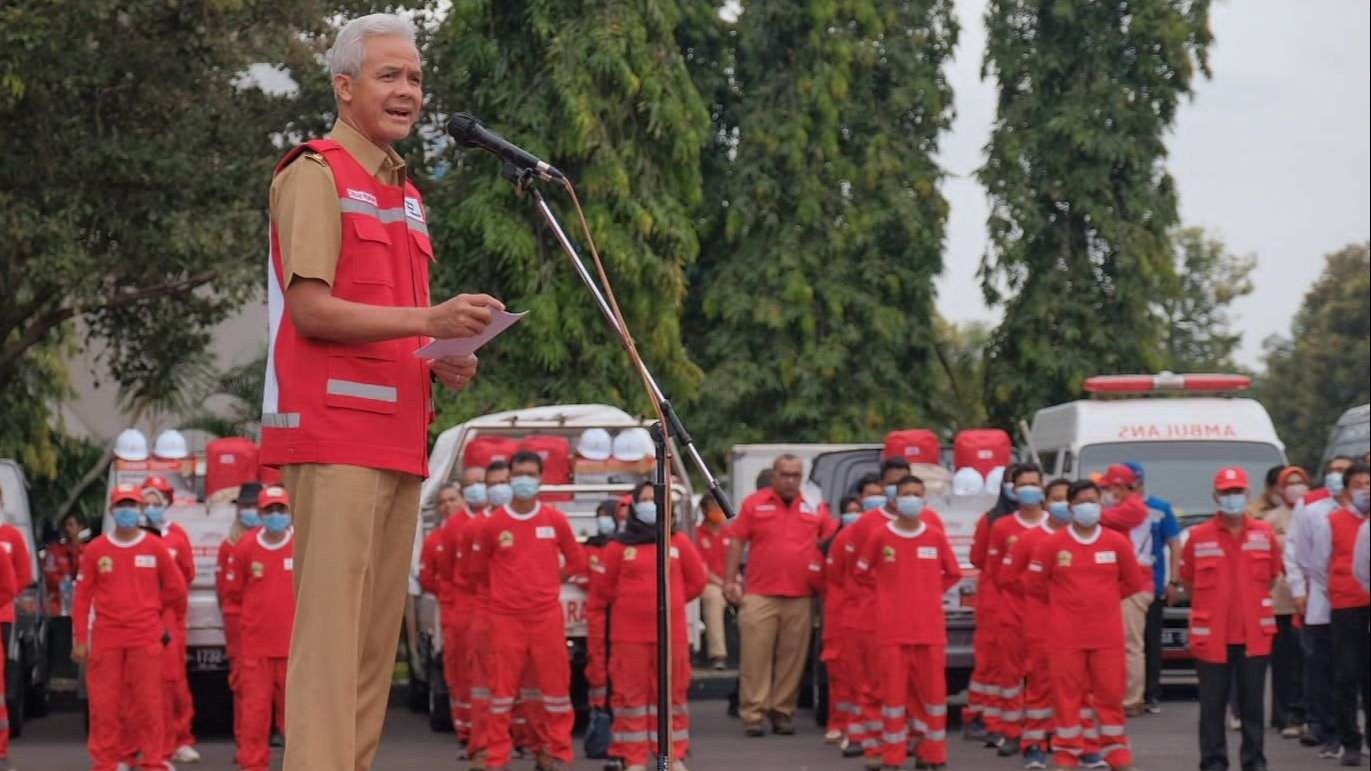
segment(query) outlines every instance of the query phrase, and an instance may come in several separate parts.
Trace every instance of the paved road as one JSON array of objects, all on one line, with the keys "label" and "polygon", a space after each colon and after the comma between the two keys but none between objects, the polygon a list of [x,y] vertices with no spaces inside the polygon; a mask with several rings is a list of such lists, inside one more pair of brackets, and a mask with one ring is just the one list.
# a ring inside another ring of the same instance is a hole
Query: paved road
[{"label": "paved road", "polygon": [[[694,744],[690,766],[693,771],[856,771],[861,763],[840,758],[835,750],[823,744],[820,733],[805,713],[798,722],[799,734],[791,738],[744,739],[736,722],[724,716],[724,702],[711,701],[692,703]],[[1167,702],[1163,715],[1140,718],[1130,723],[1129,730],[1140,768],[1146,771],[1182,771],[1196,768],[1196,706],[1190,699]],[[432,734],[421,717],[395,706],[389,714],[384,741],[375,766],[376,771],[409,771],[462,770],[451,735]],[[11,758],[21,771],[77,771],[87,767],[80,716],[66,711],[29,723],[23,738],[12,743]],[[1272,771],[1335,768],[1333,761],[1320,761],[1296,743],[1269,732],[1267,748]],[[1021,767],[1012,759],[1002,759],[957,738],[951,744],[950,768],[962,771],[1007,771]],[[231,740],[211,737],[200,745],[205,760],[187,768],[208,771],[233,771]],[[579,760],[575,771],[599,771],[600,762]],[[531,770],[532,762],[516,762],[513,767],[519,771]],[[1233,769],[1239,768],[1236,757],[1236,735],[1232,735]]]}]

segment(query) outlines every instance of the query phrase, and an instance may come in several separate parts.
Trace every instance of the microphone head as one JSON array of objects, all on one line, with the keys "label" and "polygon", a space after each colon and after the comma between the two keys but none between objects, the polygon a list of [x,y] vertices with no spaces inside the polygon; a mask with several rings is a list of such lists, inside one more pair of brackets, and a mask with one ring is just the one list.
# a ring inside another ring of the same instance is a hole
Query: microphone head
[{"label": "microphone head", "polygon": [[479,144],[478,140],[479,132],[482,127],[479,120],[467,113],[458,113],[450,119],[448,126],[448,132],[460,146],[475,147]]}]

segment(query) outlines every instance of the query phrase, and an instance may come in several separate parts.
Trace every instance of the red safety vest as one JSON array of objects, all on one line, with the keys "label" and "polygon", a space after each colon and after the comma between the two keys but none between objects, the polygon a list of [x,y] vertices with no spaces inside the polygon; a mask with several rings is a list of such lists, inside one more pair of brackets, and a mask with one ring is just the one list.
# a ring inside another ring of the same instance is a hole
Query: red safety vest
[{"label": "red safety vest", "polygon": [[[306,337],[296,329],[285,307],[285,286],[278,234],[272,223],[268,295],[270,342],[264,397],[261,462],[267,466],[307,463],[342,464],[427,475],[427,428],[432,419],[429,367],[413,353],[428,340],[419,336],[364,344],[344,344]],[[321,154],[334,176],[342,219],[342,244],[331,293],[334,297],[380,307],[429,307],[429,265],[434,256],[419,192],[408,181],[403,188],[379,183],[335,140],[314,140],[291,150],[275,169],[277,174],[306,150]]]},{"label": "red safety vest", "polygon": [[[1246,656],[1253,657],[1270,655],[1272,639],[1277,629],[1270,589],[1279,572],[1279,542],[1268,524],[1246,517],[1244,531],[1235,539],[1219,532],[1225,527],[1217,514],[1213,519],[1196,526],[1190,532],[1186,550],[1193,560],[1193,591],[1188,642],[1195,659],[1209,663],[1226,663],[1230,603],[1240,603]],[[1232,575],[1235,571],[1240,578],[1239,585],[1233,585]],[[1231,561],[1237,561],[1237,571],[1231,570]],[[1241,547],[1232,549],[1235,542]]]},{"label": "red safety vest", "polygon": [[1355,579],[1352,569],[1357,532],[1366,519],[1343,507],[1330,515],[1328,520],[1331,533],[1331,552],[1328,583],[1331,607],[1335,610],[1351,609],[1371,605],[1371,596]]}]

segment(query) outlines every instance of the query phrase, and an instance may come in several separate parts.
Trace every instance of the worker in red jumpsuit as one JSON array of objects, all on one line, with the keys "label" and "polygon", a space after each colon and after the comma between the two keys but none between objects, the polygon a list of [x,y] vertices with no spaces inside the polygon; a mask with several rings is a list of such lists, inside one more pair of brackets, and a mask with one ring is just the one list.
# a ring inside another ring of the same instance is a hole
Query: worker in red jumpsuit
[{"label": "worker in red jumpsuit", "polygon": [[617,501],[607,500],[598,504],[596,512],[596,534],[582,543],[589,572],[588,599],[586,610],[587,634],[587,662],[585,668],[589,702],[592,709],[605,710],[608,705],[609,619],[604,606],[593,602],[605,574],[603,567],[604,550],[611,543],[619,528],[616,516]]},{"label": "worker in red jumpsuit", "polygon": [[[9,736],[8,712],[4,697],[6,688],[4,659],[0,659],[0,770],[7,771],[11,768],[9,757]],[[0,559],[0,605],[11,605],[18,593],[19,589],[12,564],[8,559]]]},{"label": "worker in red jumpsuit", "polygon": [[261,490],[258,505],[263,525],[241,539],[235,550],[228,591],[241,610],[241,639],[240,692],[243,700],[235,729],[237,748],[235,761],[242,771],[268,771],[270,763],[269,739],[274,715],[277,731],[286,736],[284,697],[286,669],[295,612],[293,528],[288,496],[284,487],[269,486]]},{"label": "worker in red jumpsuit", "polygon": [[458,548],[455,554],[454,568],[463,578],[463,583],[473,594],[473,609],[466,642],[466,659],[471,707],[471,729],[466,754],[472,762],[471,771],[483,771],[489,731],[490,685],[489,678],[490,666],[489,629],[490,607],[490,584],[478,570],[481,566],[472,556],[475,545],[479,540],[493,511],[510,503],[513,498],[508,464],[504,461],[494,461],[485,470],[487,505],[479,518],[473,520],[458,533]]},{"label": "worker in red jumpsuit", "polygon": [[1182,551],[1180,577],[1191,600],[1189,639],[1199,681],[1201,769],[1221,771],[1228,768],[1225,716],[1232,684],[1236,683],[1238,708],[1242,719],[1241,763],[1244,770],[1265,769],[1263,703],[1267,664],[1277,627],[1270,590],[1283,569],[1281,544],[1270,525],[1247,515],[1249,481],[1243,468],[1222,468],[1214,478],[1214,498],[1219,510],[1213,518],[1192,528]]},{"label": "worker in red jumpsuit", "polygon": [[1080,480],[1068,488],[1072,523],[1040,541],[1026,570],[1025,592],[1047,602],[1047,626],[1053,636],[1050,660],[1056,726],[1053,740],[1054,764],[1060,768],[1080,767],[1086,747],[1082,718],[1093,715],[1098,724],[1103,760],[1113,769],[1135,769],[1125,731],[1123,701],[1126,683],[1126,670],[1121,599],[1139,591],[1144,582],[1129,537],[1101,525],[1100,491],[1093,481]]},{"label": "worker in red jumpsuit", "polygon": [[[92,760],[91,771],[115,771],[125,754],[121,747],[121,723],[125,708],[145,717],[163,715],[162,653],[172,637],[164,622],[183,613],[188,599],[185,578],[162,541],[139,528],[141,491],[132,484],[118,484],[111,494],[111,509],[115,531],[96,538],[84,549],[73,602],[73,661],[86,666],[89,718],[88,750]],[[135,720],[137,761],[129,766],[148,771],[165,771],[168,758],[162,719]]]},{"label": "worker in red jumpsuit", "polygon": [[1022,595],[1013,584],[999,577],[1004,565],[1008,563],[1011,550],[1027,533],[1040,530],[1048,515],[1044,507],[1045,497],[1041,470],[1035,463],[1023,463],[1015,466],[1012,479],[1017,509],[1012,515],[1000,518],[991,525],[982,580],[995,585],[999,603],[991,634],[999,643],[998,662],[988,683],[994,692],[988,702],[996,708],[986,719],[987,743],[1005,758],[1019,753],[1024,719],[1023,708],[1023,685],[1026,668],[1027,644],[1021,633],[1024,620]]},{"label": "worker in red jumpsuit", "polygon": [[[191,763],[199,760],[199,753],[194,749],[195,739],[191,732],[194,710],[186,669],[187,616],[183,611],[171,626],[172,642],[163,650],[163,677],[166,690],[163,706],[167,722],[163,732],[170,758],[176,762]],[[156,530],[189,586],[195,578],[194,556],[188,534],[180,525],[166,519],[166,510],[173,500],[173,489],[165,477],[154,475],[146,478],[142,487],[142,512],[147,526]]]},{"label": "worker in red jumpsuit", "polygon": [[909,474],[897,482],[896,519],[868,534],[857,561],[856,580],[874,588],[876,613],[880,621],[876,631],[879,666],[882,676],[882,720],[880,768],[895,771],[907,760],[909,743],[913,743],[918,768],[945,769],[947,760],[946,732],[947,698],[945,674],[947,637],[942,595],[961,580],[960,567],[943,530],[920,521],[926,508],[924,482]]},{"label": "worker in red jumpsuit", "polygon": [[459,708],[463,669],[456,663],[462,652],[460,645],[450,645],[449,628],[459,623],[454,606],[455,599],[451,568],[453,561],[450,551],[454,548],[453,534],[447,531],[450,524],[455,528],[460,525],[457,515],[464,506],[458,486],[454,484],[445,484],[438,492],[436,523],[422,541],[418,579],[421,589],[437,598],[439,606],[440,634],[442,634],[443,677],[449,693],[449,710],[455,734],[460,742],[465,740],[463,725],[467,719]]},{"label": "worker in red jumpsuit", "polygon": [[692,542],[681,532],[670,536],[671,569],[669,622],[671,629],[671,717],[669,723],[657,714],[658,690],[656,597],[657,593],[656,540],[657,514],[653,485],[643,482],[633,490],[633,503],[623,529],[605,548],[590,602],[600,611],[608,610],[610,622],[612,700],[616,754],[623,759],[627,771],[646,771],[648,760],[654,755],[659,731],[672,731],[673,771],[686,771],[683,760],[689,748],[689,720],[687,696],[691,678],[690,654],[685,621],[685,605],[700,595],[707,580],[704,565]]},{"label": "worker in red jumpsuit", "polygon": [[[973,741],[981,741],[990,739],[989,724],[1000,719],[999,694],[994,682],[999,677],[998,668],[1001,643],[995,636],[999,628],[996,617],[1000,604],[999,588],[981,574],[977,579],[974,604],[975,624],[973,635],[973,668],[968,686],[968,702],[963,711],[963,737]],[[969,560],[974,568],[983,575],[987,569],[990,532],[994,523],[1017,509],[1012,480],[1018,466],[1011,465],[1004,470],[1004,483],[994,506],[978,519],[974,531]]]},{"label": "worker in red jumpsuit", "polygon": [[847,617],[848,593],[844,555],[852,533],[852,528],[862,515],[862,501],[855,495],[844,497],[840,503],[840,525],[838,531],[826,546],[824,574],[822,644],[822,660],[826,667],[828,687],[828,711],[826,724],[825,742],[839,745],[847,736],[852,723],[861,719],[861,711],[856,700],[856,692],[851,675],[845,670],[844,646],[850,644],[851,630]]},{"label": "worker in red jumpsuit", "polygon": [[[444,524],[443,533],[445,548],[439,558],[439,581],[445,581],[449,589],[450,607],[445,607],[441,615],[444,644],[444,674],[448,684],[457,737],[462,744],[470,746],[472,727],[468,640],[476,602],[474,591],[467,581],[459,559],[463,531],[484,517],[488,504],[485,467],[471,466],[462,469],[459,505],[456,511]],[[449,495],[448,505],[453,504]],[[440,507],[444,504],[440,496]]]},{"label": "worker in red jumpsuit", "polygon": [[[1036,549],[1041,542],[1070,523],[1071,515],[1067,497],[1070,481],[1058,478],[1045,487],[1045,506],[1048,515],[1035,527],[1022,534],[1010,549],[996,575],[996,581],[1003,595],[1020,604],[1017,628],[1005,630],[1024,643],[1023,668],[1025,679],[1023,704],[1024,719],[1021,743],[1026,769],[1046,769],[1048,764],[1047,741],[1053,730],[1052,684],[1049,672],[1050,630],[1046,623],[1048,608],[1045,598],[1029,594],[1025,588],[1025,573]],[[1018,490],[1021,506],[1025,505],[1024,489]],[[1090,767],[1083,754],[1082,764]]]},{"label": "worker in red jumpsuit", "polygon": [[570,582],[587,584],[584,555],[563,513],[537,500],[544,465],[538,454],[521,450],[510,460],[512,502],[491,512],[471,550],[474,574],[489,587],[489,677],[491,697],[484,765],[487,771],[507,771],[513,746],[510,730],[514,702],[527,673],[537,685],[544,715],[539,767],[548,771],[569,771],[572,760],[571,732],[575,720],[569,693],[570,675],[560,591],[564,566]]},{"label": "worker in red jumpsuit", "polygon": [[47,590],[48,612],[51,617],[69,616],[71,597],[79,567],[80,554],[84,544],[81,535],[85,527],[81,515],[75,512],[68,512],[62,519],[59,526],[60,537],[47,545],[42,568],[45,586]]},{"label": "worker in red jumpsuit", "polygon": [[242,698],[239,686],[241,623],[241,609],[238,598],[229,594],[229,577],[234,575],[234,552],[243,535],[261,526],[261,519],[256,505],[262,486],[255,482],[247,482],[240,486],[236,504],[237,510],[235,519],[224,541],[219,545],[216,556],[215,586],[223,623],[229,669],[229,684],[234,700],[234,723],[235,729],[241,720],[240,713]]},{"label": "worker in red jumpsuit", "polygon": [[[879,651],[876,634],[879,623],[873,584],[860,582],[857,577],[857,561],[868,537],[898,519],[897,502],[898,481],[909,475],[909,463],[901,457],[884,461],[882,475],[879,479],[864,479],[861,491],[864,506],[879,504],[866,510],[852,527],[851,539],[843,546],[848,582],[848,624],[851,628],[850,644],[843,649],[848,653],[848,670],[857,690],[861,719],[849,723],[848,743],[844,751],[845,756],[865,755],[867,766],[874,768],[881,764],[881,701],[885,680],[879,665]],[[920,515],[921,523],[945,532],[941,518],[933,509],[926,507]]]}]

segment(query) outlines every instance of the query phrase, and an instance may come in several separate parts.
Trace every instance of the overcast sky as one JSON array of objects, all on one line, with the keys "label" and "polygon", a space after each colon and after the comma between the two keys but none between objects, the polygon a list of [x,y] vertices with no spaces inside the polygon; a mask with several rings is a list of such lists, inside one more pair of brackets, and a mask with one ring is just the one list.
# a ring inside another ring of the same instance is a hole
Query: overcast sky
[{"label": "overcast sky", "polygon": [[[1194,99],[1181,108],[1170,146],[1169,168],[1178,186],[1183,224],[1203,226],[1220,236],[1235,253],[1256,254],[1255,293],[1236,304],[1235,327],[1244,334],[1240,363],[1258,367],[1262,340],[1272,333],[1288,334],[1291,317],[1322,266],[1322,255],[1371,234],[1371,5],[1367,0],[1220,0],[1213,5],[1211,26],[1216,40],[1210,50],[1211,79],[1197,81]],[[986,203],[983,191],[970,174],[980,164],[994,114],[994,85],[978,78],[984,50],[984,0],[957,0],[962,32],[951,74],[958,116],[943,144],[943,161],[951,176],[943,188],[951,207],[944,273],[940,281],[939,309],[954,321],[991,320],[996,316],[984,306],[975,273],[986,244]]]}]

